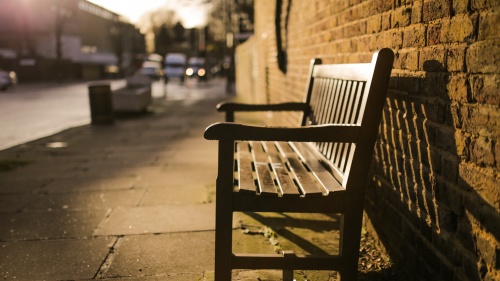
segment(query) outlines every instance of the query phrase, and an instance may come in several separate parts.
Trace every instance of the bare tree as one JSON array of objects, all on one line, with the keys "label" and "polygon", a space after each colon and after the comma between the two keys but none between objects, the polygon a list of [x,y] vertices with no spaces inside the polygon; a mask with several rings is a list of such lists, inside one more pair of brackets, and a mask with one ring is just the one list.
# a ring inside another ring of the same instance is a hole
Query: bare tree
[{"label": "bare tree", "polygon": [[160,29],[164,26],[171,28],[179,21],[179,19],[175,11],[168,7],[165,7],[150,11],[141,16],[138,22],[139,27],[140,27],[142,32],[151,32],[156,34]]},{"label": "bare tree", "polygon": [[155,50],[156,48],[155,44],[158,40],[156,38],[160,33],[164,37],[159,41],[163,41],[166,38],[173,38],[172,34],[166,34],[163,32],[170,32],[179,20],[177,13],[172,9],[168,7],[162,7],[162,8],[150,11],[141,16],[138,22],[138,25],[143,33],[146,34],[148,49],[151,52],[163,51],[161,50]]}]

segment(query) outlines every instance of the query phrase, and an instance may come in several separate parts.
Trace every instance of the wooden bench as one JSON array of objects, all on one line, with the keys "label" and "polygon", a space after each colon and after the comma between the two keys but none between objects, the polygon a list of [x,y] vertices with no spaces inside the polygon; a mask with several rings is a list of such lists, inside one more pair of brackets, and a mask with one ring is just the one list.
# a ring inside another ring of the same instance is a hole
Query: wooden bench
[{"label": "wooden bench", "polygon": [[[205,130],[205,139],[218,140],[218,175],[216,183],[215,281],[231,280],[231,269],[283,269],[284,279],[292,278],[294,269],[338,271],[343,281],[356,280],[363,211],[365,188],[390,78],[394,54],[391,49],[382,49],[374,54],[371,63],[355,64],[323,65],[318,58],[311,61],[305,102],[254,105],[233,103],[218,104],[218,110],[226,113],[226,122],[213,124]],[[342,217],[339,254],[318,256],[287,253],[271,255],[232,253],[232,218],[235,211],[247,212],[339,213]],[[234,123],[234,113],[238,111],[302,111],[304,116],[299,127],[267,127],[247,125]]]}]

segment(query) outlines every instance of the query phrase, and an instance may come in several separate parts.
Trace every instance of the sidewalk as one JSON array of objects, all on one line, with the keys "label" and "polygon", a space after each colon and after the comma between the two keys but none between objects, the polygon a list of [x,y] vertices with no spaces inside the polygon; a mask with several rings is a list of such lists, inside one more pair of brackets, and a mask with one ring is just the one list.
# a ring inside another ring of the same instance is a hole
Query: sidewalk
[{"label": "sidewalk", "polygon": [[[215,214],[214,197],[217,166],[217,143],[203,140],[203,132],[209,124],[223,120],[223,116],[215,111],[215,105],[224,99],[224,83],[209,86],[209,99],[171,100],[156,100],[150,114],[122,116],[112,125],[78,127],[0,152],[0,259],[0,279],[5,280],[164,280],[172,281],[199,280],[213,281],[214,251],[214,226]],[[271,252],[277,247],[309,252],[329,252],[335,248],[338,235],[327,223],[334,222],[339,218],[331,216],[302,216],[266,214],[236,214],[233,246],[237,249]],[[282,273],[274,271],[235,271],[233,280],[280,280]],[[296,280],[336,280],[331,273],[299,273]],[[291,227],[278,226],[284,221],[291,223]],[[304,238],[313,239],[319,246],[307,242]],[[275,236],[270,242],[264,231]],[[235,228],[242,225],[246,231]]]},{"label": "sidewalk", "polygon": [[[149,280],[202,280],[205,273],[213,270],[214,206],[211,196],[215,184],[217,156],[216,142],[204,141],[203,134],[205,127],[222,119],[214,109],[220,98],[187,102],[181,100],[173,101],[157,100],[151,114],[119,117],[114,125],[102,126],[84,126],[67,130],[55,135],[18,146],[0,152],[0,160],[4,169],[10,162],[12,170],[0,172],[0,279],[5,280],[86,280],[104,278],[157,276]],[[216,85],[211,88],[217,91],[223,88]]]}]

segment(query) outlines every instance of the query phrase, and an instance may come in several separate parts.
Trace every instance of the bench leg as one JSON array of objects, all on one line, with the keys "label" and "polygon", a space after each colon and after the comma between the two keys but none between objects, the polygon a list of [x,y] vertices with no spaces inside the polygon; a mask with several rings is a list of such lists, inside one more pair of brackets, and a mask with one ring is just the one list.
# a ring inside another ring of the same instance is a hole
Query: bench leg
[{"label": "bench leg", "polygon": [[232,267],[231,263],[232,251],[232,212],[226,210],[223,213],[217,212],[216,222],[215,243],[215,280],[220,281],[231,281],[231,273]]},{"label": "bench leg", "polygon": [[233,162],[232,157],[234,150],[234,143],[231,141],[219,141],[219,159],[218,176],[216,186],[216,217],[215,230],[215,281],[231,281],[232,259],[232,217],[233,219],[232,202],[233,174]]},{"label": "bench leg", "polygon": [[227,192],[221,192],[216,195],[216,219],[215,242],[215,281],[231,281],[232,259],[232,225],[233,213],[231,209],[231,194]]},{"label": "bench leg", "polygon": [[357,267],[355,270],[349,269],[345,269],[338,272],[340,276],[340,281],[356,281],[358,280],[358,276]]},{"label": "bench leg", "polygon": [[339,272],[341,281],[357,281],[357,275],[359,252],[361,234],[362,222],[362,212],[356,212],[352,211],[344,214],[342,218],[342,222],[341,247],[341,255],[345,261],[345,265],[343,267]]},{"label": "bench leg", "polygon": [[[292,281],[294,280],[294,276],[293,269],[287,268],[288,269],[283,269],[283,276],[282,280],[285,281]],[[295,254],[293,250],[283,250],[282,253],[285,260],[291,258],[295,257]]]},{"label": "bench leg", "polygon": [[293,281],[294,279],[293,275],[293,270],[283,270],[283,276],[282,280],[285,281]]}]

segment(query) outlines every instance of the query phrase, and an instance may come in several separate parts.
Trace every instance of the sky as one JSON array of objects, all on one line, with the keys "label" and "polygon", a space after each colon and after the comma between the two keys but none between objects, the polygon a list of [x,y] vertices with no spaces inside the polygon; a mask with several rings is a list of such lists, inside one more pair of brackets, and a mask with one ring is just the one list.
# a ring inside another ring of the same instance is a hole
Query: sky
[{"label": "sky", "polygon": [[181,6],[174,4],[181,1],[173,0],[87,0],[89,1],[114,12],[127,17],[134,23],[137,23],[138,19],[147,11],[154,10],[160,7],[168,6],[175,10],[181,18],[185,28],[191,28],[203,24],[206,19],[205,11],[198,8]]}]

